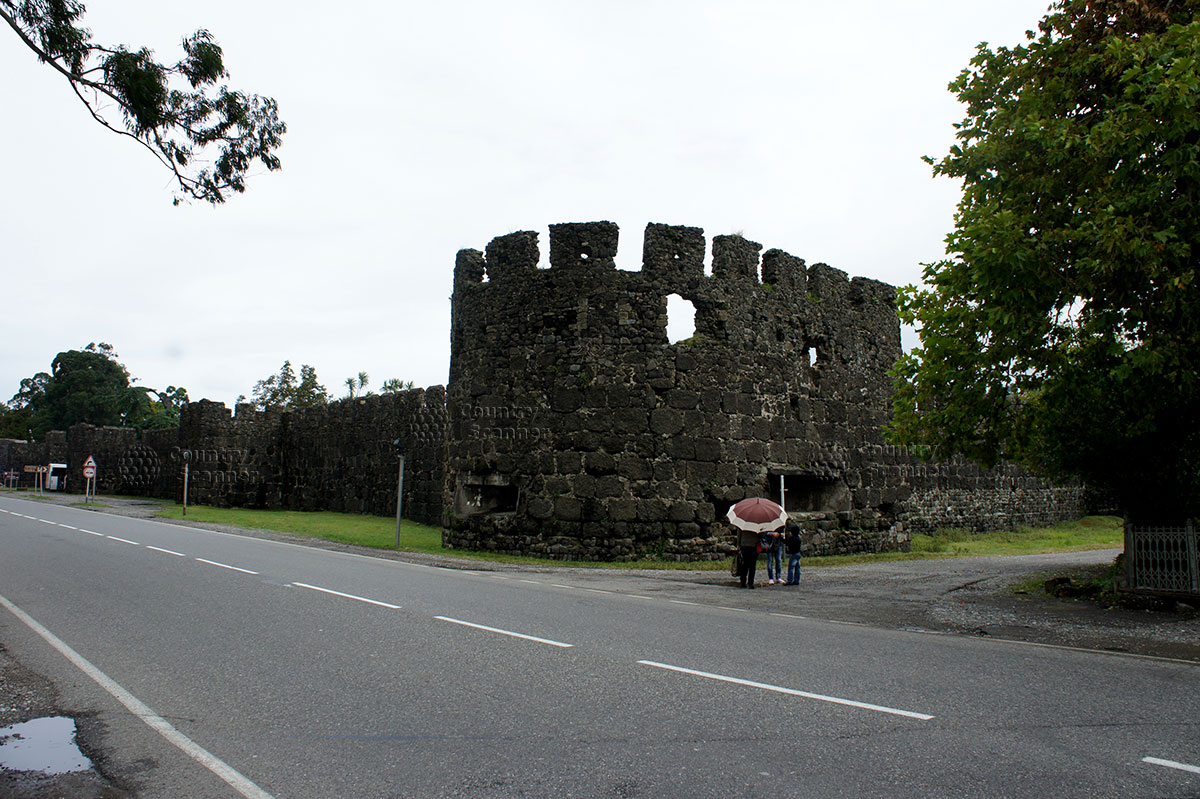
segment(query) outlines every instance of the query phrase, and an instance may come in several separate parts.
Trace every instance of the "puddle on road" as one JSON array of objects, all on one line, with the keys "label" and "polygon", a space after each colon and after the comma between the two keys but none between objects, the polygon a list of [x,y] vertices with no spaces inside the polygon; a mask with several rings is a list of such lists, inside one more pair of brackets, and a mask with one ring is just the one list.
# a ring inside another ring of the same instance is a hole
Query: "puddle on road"
[{"label": "puddle on road", "polygon": [[36,771],[48,774],[59,774],[88,770],[93,764],[79,749],[76,743],[76,725],[73,719],[66,717],[47,717],[5,727],[0,727],[0,768],[16,771]]}]

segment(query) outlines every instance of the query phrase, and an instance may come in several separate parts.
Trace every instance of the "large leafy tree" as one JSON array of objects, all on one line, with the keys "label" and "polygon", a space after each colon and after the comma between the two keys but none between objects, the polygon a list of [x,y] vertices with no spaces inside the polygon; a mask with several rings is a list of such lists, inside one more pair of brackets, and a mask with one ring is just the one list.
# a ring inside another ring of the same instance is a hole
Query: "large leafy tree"
[{"label": "large leafy tree", "polygon": [[[320,383],[314,368],[306,364],[302,365],[298,380],[289,360],[285,360],[278,374],[257,381],[252,393],[253,404],[260,410],[271,408],[291,409],[317,406],[327,404],[330,398],[327,389]],[[240,402],[245,398],[239,397]]]},{"label": "large leafy tree", "polygon": [[152,429],[177,425],[181,406],[188,401],[186,389],[171,386],[161,391],[141,386],[133,386],[127,369],[118,360],[118,355],[111,345],[90,343],[86,348],[57,353],[49,373],[42,372],[22,381],[19,389],[0,416],[0,428],[8,437],[24,437],[29,431],[39,440],[47,430],[64,430],[79,422],[101,426],[106,425]]},{"label": "large leafy tree", "polygon": [[129,374],[116,359],[103,352],[83,350],[71,350],[57,354],[51,365],[50,378],[43,393],[31,399],[35,432],[39,435],[50,429],[65,430],[71,425],[82,422],[91,424],[121,426],[128,413],[137,407],[137,398],[129,392]]},{"label": "large leafy tree", "polygon": [[148,48],[130,49],[124,45],[106,46],[92,40],[90,31],[80,24],[86,8],[77,0],[0,0],[0,16],[38,57],[60,73],[96,120],[111,130],[133,138],[153,153],[174,177],[177,185],[176,205],[183,198],[194,198],[216,204],[224,201],[229,192],[244,192],[246,174],[256,161],[272,171],[281,167],[276,153],[287,126],[279,119],[275,100],[233,90],[220,82],[228,76],[221,49],[207,30],[199,30],[182,42],[183,57],[174,64],[159,63]]},{"label": "large leafy tree", "polygon": [[1200,506],[1200,285],[1197,281],[1200,229],[1200,0],[1068,0],[1055,4],[1025,45],[1010,48],[982,46],[951,88],[968,110],[949,155],[933,163],[935,174],[962,180],[963,190],[945,260],[925,266],[924,285],[902,291],[900,316],[918,328],[921,344],[898,363],[893,440],[929,446],[939,456],[962,453],[986,463],[1013,457],[1054,478],[1077,476],[1118,498],[1132,517],[1150,520],[1196,515]]},{"label": "large leafy tree", "polygon": [[179,426],[182,407],[190,401],[186,389],[181,387],[169,386],[161,391],[148,387],[136,386],[131,389],[136,418],[135,426],[143,430],[161,429]]}]

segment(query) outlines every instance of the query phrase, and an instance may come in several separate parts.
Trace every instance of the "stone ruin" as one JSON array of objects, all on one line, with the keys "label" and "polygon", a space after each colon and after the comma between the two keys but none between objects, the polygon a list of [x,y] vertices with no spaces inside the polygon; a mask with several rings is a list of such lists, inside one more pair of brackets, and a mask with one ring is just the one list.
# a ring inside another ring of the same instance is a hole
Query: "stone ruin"
[{"label": "stone ruin", "polygon": [[[541,268],[537,232],[518,232],[496,238],[483,251],[461,250],[454,266],[449,385],[353,399],[287,412],[201,401],[184,407],[179,429],[147,432],[139,442],[133,430],[77,425],[38,444],[0,440],[0,471],[62,457],[69,465],[68,490],[82,491],[81,464],[91,454],[99,464],[99,491],[181,499],[185,456],[189,467],[189,502],[224,506],[394,514],[396,502],[396,439],[406,448],[405,516],[441,528],[447,546],[575,559],[614,560],[652,555],[681,560],[725,557],[732,537],[725,511],[742,497],[765,496],[781,501],[805,530],[806,552],[817,554],[905,549],[912,533],[947,527],[998,529],[1077,518],[1086,510],[1082,486],[1052,486],[1010,464],[987,470],[963,460],[928,464],[882,438],[891,411],[889,370],[901,353],[893,287],[789,255],[737,236],[714,236],[710,272],[705,269],[707,242],[701,229],[654,224],[646,227],[641,271],[617,269],[618,226],[597,222],[550,226],[549,268]],[[695,308],[695,335],[683,342],[667,341],[667,298],[676,294]]]},{"label": "stone ruin", "polygon": [[[750,495],[775,498],[805,530],[810,552],[881,551],[907,547],[910,533],[949,521],[967,526],[1001,526],[1081,515],[1081,489],[1051,487],[1011,466],[986,472],[964,461],[929,466],[881,438],[891,412],[889,370],[902,353],[893,286],[802,260],[735,235],[712,238],[711,275],[705,272],[706,241],[701,228],[649,224],[645,230],[642,268],[637,273],[616,268],[618,226],[608,222],[551,225],[548,269],[539,268],[538,233],[527,231],[494,238],[485,251],[463,250],[457,255],[452,303],[444,536],[450,546],[587,559],[632,558],[651,553],[683,560],[726,555],[731,533],[724,514],[733,503]],[[667,336],[667,297],[675,294],[695,308],[695,336],[672,345]]]}]

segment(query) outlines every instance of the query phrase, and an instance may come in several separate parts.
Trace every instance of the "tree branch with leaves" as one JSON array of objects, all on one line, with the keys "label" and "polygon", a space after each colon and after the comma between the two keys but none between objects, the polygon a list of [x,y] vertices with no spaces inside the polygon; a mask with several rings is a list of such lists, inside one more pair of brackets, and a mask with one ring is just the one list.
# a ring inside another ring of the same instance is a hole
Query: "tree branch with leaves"
[{"label": "tree branch with leaves", "polygon": [[1117,498],[1133,517],[1175,520],[1200,513],[1200,163],[1200,0],[1060,0],[1021,47],[983,46],[950,88],[968,109],[949,154],[932,163],[935,174],[962,181],[963,191],[944,260],[924,266],[924,286],[901,291],[900,317],[917,328],[922,343],[898,363],[893,442],[928,445],[939,457],[961,453],[988,464],[1002,458],[1016,459],[1053,478],[1079,478]]},{"label": "tree branch with leaves", "polygon": [[[178,191],[174,203],[189,198],[216,204],[224,202],[228,194],[244,192],[246,177],[256,162],[273,171],[281,167],[277,152],[286,129],[273,99],[234,91],[220,81],[228,77],[222,50],[208,31],[201,29],[182,41],[183,58],[170,66],[156,61],[148,48],[132,50],[123,45],[105,46],[92,41],[91,31],[80,24],[86,7],[75,0],[0,0],[0,16],[30,50],[64,77],[94,119],[109,130],[134,139],[153,154],[174,177]],[[113,118],[109,106],[118,109],[119,119]]]}]

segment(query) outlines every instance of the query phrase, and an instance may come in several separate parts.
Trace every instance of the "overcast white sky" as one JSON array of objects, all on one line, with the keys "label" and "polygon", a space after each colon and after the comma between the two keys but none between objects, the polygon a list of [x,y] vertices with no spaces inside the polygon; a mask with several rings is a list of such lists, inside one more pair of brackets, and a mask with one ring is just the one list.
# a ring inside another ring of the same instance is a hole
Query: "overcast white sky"
[{"label": "overcast white sky", "polygon": [[262,172],[224,206],[173,206],[169,175],[143,148],[96,125],[62,79],[33,56],[6,26],[0,32],[1,233],[0,402],[15,393],[22,378],[47,369],[56,353],[95,341],[111,342],[141,386],[186,386],[192,398],[231,402],[287,360],[311,364],[332,394],[343,396],[345,377],[368,371],[373,389],[392,376],[424,386],[446,382],[449,357],[449,298],[455,253],[515,230],[538,230],[545,261],[550,223],[608,219],[622,226],[618,266],[638,269],[644,225],[651,221],[703,227],[708,236],[739,231],[770,248],[898,285],[920,280],[920,263],[940,258],[959,192],[955,182],[934,179],[920,156],[944,154],[963,111],[945,87],[967,64],[977,43],[1018,44],[1046,11],[1049,0],[867,0],[855,3],[766,0],[527,0],[357,4],[90,0],[86,20],[99,42],[150,46],[164,62],[177,61],[181,37],[205,26],[223,46],[233,88],[274,97],[288,126],[279,173]]}]

